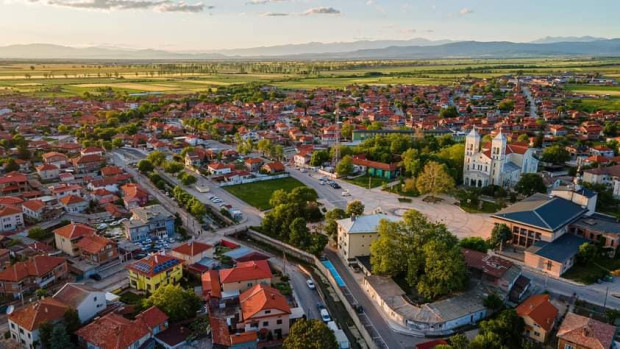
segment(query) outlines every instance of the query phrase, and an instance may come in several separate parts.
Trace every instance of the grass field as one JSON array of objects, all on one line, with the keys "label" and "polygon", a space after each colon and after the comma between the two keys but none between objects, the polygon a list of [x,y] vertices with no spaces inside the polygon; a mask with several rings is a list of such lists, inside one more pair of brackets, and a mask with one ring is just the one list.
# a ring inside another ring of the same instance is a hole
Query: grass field
[{"label": "grass field", "polygon": [[270,180],[224,187],[224,189],[252,206],[257,208],[260,210],[267,210],[272,208],[269,203],[272,193],[277,190],[282,189],[288,192],[292,191],[294,188],[304,186],[304,184],[291,177],[286,178]]},{"label": "grass field", "polygon": [[[508,74],[547,74],[567,72],[597,72],[606,77],[620,77],[620,59],[616,58],[581,59],[456,59],[434,60],[390,61],[304,62],[261,62],[247,63],[241,68],[242,63],[208,62],[180,63],[154,63],[126,64],[105,62],[71,63],[54,63],[34,62],[30,63],[0,62],[0,93],[23,93],[36,96],[53,97],[81,96],[85,93],[98,94],[111,90],[118,93],[159,92],[170,94],[188,94],[204,92],[221,86],[258,82],[289,89],[341,88],[353,84],[381,84],[452,85],[466,77],[487,78]],[[602,87],[592,88],[574,85],[575,92],[619,96],[620,92]],[[166,70],[168,65],[186,66],[188,70]],[[309,72],[310,67],[318,67],[316,71]]]},{"label": "grass field", "polygon": [[566,89],[575,93],[581,94],[602,95],[607,95],[615,97],[620,97],[620,86],[604,86],[582,85],[570,85],[565,87]]}]

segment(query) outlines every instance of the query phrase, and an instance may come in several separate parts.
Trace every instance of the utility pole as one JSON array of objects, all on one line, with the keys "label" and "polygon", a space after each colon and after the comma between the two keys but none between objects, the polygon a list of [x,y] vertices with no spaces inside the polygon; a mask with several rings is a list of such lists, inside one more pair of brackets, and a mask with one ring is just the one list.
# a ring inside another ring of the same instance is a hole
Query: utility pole
[{"label": "utility pole", "polygon": [[606,310],[606,305],[608,296],[609,286],[606,287],[606,292],[604,301],[604,305],[603,306],[604,310]]}]

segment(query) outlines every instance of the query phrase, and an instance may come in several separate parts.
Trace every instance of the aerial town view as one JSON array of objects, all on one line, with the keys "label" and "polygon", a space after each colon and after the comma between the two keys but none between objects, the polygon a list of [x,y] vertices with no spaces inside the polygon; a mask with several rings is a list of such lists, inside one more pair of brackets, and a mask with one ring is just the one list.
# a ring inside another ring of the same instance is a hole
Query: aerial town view
[{"label": "aerial town view", "polygon": [[620,1],[557,0],[508,2],[481,0],[187,0],[0,0],[0,349],[166,349],[203,348],[260,349],[620,349],[620,19]]}]

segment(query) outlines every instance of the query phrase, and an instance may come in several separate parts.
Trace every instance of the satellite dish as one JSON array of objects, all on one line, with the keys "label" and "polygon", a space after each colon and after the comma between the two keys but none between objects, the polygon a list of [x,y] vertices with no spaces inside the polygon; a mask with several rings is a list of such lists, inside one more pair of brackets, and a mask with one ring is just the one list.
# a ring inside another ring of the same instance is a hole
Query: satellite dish
[{"label": "satellite dish", "polygon": [[6,310],[6,314],[8,315],[12,313],[14,311],[14,307],[13,305],[9,305]]}]

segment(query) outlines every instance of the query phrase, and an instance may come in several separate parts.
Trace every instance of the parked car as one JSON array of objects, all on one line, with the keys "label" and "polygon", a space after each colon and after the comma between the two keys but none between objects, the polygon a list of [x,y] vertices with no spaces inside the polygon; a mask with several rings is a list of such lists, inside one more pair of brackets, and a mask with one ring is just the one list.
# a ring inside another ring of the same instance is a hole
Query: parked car
[{"label": "parked car", "polygon": [[340,185],[334,182],[330,183],[330,186],[335,189],[340,189],[341,187]]},{"label": "parked car", "polygon": [[327,323],[331,321],[331,318],[327,310],[325,309],[321,309],[320,312],[321,318],[323,322]]},{"label": "parked car", "polygon": [[343,191],[341,195],[344,197],[347,197],[352,195],[347,191]]},{"label": "parked car", "polygon": [[311,290],[314,290],[316,287],[313,281],[314,280],[308,279],[306,282],[308,286]]},{"label": "parked car", "polygon": [[320,310],[325,309],[325,307],[321,302],[317,302],[317,308]]},{"label": "parked car", "polygon": [[95,273],[95,274],[90,275],[89,278],[90,278],[96,281],[99,281],[103,278],[100,275]]}]

